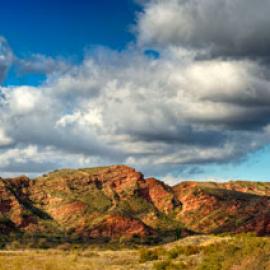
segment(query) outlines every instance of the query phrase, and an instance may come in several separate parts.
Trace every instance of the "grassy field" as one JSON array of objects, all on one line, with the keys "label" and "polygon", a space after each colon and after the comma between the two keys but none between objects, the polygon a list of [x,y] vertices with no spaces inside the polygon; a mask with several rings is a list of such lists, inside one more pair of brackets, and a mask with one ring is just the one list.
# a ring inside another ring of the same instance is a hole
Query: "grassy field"
[{"label": "grassy field", "polygon": [[188,237],[172,243],[151,247],[141,247],[117,250],[112,250],[95,247],[89,247],[82,249],[67,248],[63,246],[57,249],[41,250],[4,250],[0,251],[0,270],[104,270],[159,270],[179,270],[183,269],[192,270],[270,270],[270,239],[266,238],[261,238],[250,235],[239,235],[237,236],[196,236]]}]

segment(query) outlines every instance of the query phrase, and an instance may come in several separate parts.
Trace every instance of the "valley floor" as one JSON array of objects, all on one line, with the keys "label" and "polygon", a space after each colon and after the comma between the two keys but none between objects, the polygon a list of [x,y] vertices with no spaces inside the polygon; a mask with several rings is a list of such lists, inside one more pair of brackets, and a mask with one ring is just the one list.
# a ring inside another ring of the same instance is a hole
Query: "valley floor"
[{"label": "valley floor", "polygon": [[235,236],[196,236],[188,237],[172,243],[151,247],[142,247],[134,249],[107,250],[94,247],[83,249],[71,249],[65,250],[64,246],[58,249],[40,250],[4,250],[0,251],[0,270],[125,270],[180,270],[184,269],[191,270],[270,270],[270,238],[261,238],[246,234]]}]

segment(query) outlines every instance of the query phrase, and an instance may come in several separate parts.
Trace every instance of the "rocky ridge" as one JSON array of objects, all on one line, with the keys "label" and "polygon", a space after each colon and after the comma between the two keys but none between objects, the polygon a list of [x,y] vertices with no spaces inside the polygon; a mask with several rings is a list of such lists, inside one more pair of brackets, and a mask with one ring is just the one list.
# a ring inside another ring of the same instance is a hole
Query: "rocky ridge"
[{"label": "rocky ridge", "polygon": [[117,166],[72,170],[67,169],[55,171],[32,180],[26,177],[20,177],[9,179],[0,179],[0,235],[6,235],[17,233],[31,235],[61,235],[81,239],[141,239],[169,237],[178,237],[193,233],[254,232],[260,235],[270,234],[270,183],[246,182],[242,181],[223,183],[201,182],[184,182],[172,187],[154,178],[145,179],[143,174],[130,167],[119,165]]}]

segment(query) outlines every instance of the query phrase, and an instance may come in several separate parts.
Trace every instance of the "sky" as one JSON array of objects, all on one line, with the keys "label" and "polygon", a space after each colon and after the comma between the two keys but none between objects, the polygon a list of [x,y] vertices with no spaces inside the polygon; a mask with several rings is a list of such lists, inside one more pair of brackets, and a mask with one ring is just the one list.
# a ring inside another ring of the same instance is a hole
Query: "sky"
[{"label": "sky", "polygon": [[190,179],[224,181],[235,179],[270,181],[270,32],[269,1],[237,0],[92,0],[64,0],[17,1],[11,0],[1,3],[0,16],[0,176],[6,177],[24,174],[33,177],[55,169],[87,167],[115,164],[126,164],[144,172],[145,176],[156,176],[172,184],[180,180]]}]

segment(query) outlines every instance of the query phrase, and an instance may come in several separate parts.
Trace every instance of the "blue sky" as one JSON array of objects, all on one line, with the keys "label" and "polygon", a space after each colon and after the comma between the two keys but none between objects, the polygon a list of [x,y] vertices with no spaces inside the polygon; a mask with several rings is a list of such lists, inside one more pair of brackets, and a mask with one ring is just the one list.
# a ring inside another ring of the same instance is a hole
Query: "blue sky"
[{"label": "blue sky", "polygon": [[[94,46],[106,46],[117,50],[121,50],[134,40],[134,36],[131,32],[131,27],[135,22],[135,18],[134,14],[141,8],[131,0],[93,1],[82,0],[74,1],[69,0],[65,1],[44,1],[24,0],[22,1],[6,1],[1,4],[0,16],[1,34],[7,39],[15,54],[21,57],[26,57],[35,53],[47,55],[54,57],[66,57],[76,61],[80,61],[86,48]],[[40,82],[43,77],[39,76],[16,77],[14,72],[10,72],[9,77],[5,80],[6,85],[11,84],[22,84],[26,83],[35,84]]]},{"label": "blue sky", "polygon": [[132,1],[126,0],[119,0],[105,1],[107,0],[93,1],[82,0],[74,1],[69,0],[63,1],[31,1],[24,0],[22,1],[6,1],[1,4],[0,18],[1,28],[1,34],[6,37],[14,51],[19,55],[26,56],[24,55],[35,53],[47,54],[53,56],[61,55],[66,56],[74,55],[76,57],[82,54],[84,48],[93,45],[103,45],[117,49],[121,49],[135,37],[129,32],[129,26],[134,23],[134,13],[139,8]]},{"label": "blue sky", "polygon": [[[156,0],[138,1],[128,0],[26,1],[10,1],[1,2],[0,17],[0,96],[0,175],[6,176],[20,174],[34,175],[62,167],[84,167],[117,163],[124,163],[142,170],[148,175],[158,176],[171,182],[180,179],[208,179],[219,180],[238,179],[269,180],[270,170],[270,84],[269,77],[270,37],[269,33],[270,21],[268,14],[269,4],[267,0],[263,0],[260,6],[249,0],[228,1],[220,10],[221,0],[203,0],[198,6],[195,0],[188,0],[186,6],[180,1],[170,0],[166,1]],[[242,16],[243,8],[247,14]]]}]

